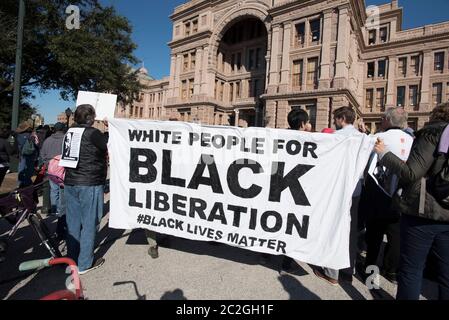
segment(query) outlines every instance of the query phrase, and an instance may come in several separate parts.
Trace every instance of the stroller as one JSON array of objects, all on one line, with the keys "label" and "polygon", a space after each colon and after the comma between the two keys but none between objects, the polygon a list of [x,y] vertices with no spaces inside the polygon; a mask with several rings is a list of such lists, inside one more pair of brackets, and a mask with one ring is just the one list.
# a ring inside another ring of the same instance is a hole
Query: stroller
[{"label": "stroller", "polygon": [[41,242],[45,247],[53,258],[61,257],[57,242],[55,241],[37,210],[39,192],[47,181],[40,181],[37,184],[24,188],[16,190],[8,194],[0,195],[0,218],[6,219],[12,226],[10,230],[3,239],[0,239],[0,253],[5,253],[7,250],[9,240],[13,237],[21,225],[26,221],[27,221]]}]

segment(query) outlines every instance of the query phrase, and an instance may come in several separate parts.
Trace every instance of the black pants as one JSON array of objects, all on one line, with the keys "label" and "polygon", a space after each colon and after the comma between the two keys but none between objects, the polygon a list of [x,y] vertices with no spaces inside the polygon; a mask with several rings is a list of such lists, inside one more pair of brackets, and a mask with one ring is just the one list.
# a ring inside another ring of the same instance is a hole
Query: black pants
[{"label": "black pants", "polygon": [[2,184],[7,172],[9,168],[10,167],[1,167],[0,170],[0,188]]},{"label": "black pants", "polygon": [[398,273],[400,253],[400,221],[396,218],[391,219],[385,218],[381,218],[377,219],[369,219],[366,223],[366,233],[367,251],[366,266],[377,265],[377,261],[384,238],[386,234],[388,242],[385,248],[383,263],[383,270],[387,273],[394,274]]}]

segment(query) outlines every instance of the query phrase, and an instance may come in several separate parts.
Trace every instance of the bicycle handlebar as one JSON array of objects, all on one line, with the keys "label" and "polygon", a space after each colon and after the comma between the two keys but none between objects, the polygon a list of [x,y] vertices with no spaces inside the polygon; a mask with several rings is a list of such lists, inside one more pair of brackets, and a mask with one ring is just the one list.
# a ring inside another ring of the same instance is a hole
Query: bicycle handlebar
[{"label": "bicycle handlebar", "polygon": [[25,262],[20,264],[19,269],[21,272],[26,271],[34,270],[50,266],[50,262],[51,258],[49,259],[45,259],[29,261]]}]

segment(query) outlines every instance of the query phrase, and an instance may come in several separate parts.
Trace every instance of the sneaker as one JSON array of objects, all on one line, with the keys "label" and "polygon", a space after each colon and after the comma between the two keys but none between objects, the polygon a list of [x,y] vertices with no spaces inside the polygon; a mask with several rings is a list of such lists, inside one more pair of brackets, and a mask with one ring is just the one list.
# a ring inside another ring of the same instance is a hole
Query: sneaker
[{"label": "sneaker", "polygon": [[148,251],[148,255],[152,257],[150,258],[157,259],[159,257],[158,252],[158,248],[157,246],[155,247],[150,247]]},{"label": "sneaker", "polygon": [[104,258],[100,258],[95,261],[92,267],[83,271],[79,271],[79,275],[83,275],[88,273],[89,272],[99,268],[105,263],[105,259]]},{"label": "sneaker", "polygon": [[334,286],[338,286],[339,284],[338,280],[333,279],[320,272],[318,269],[314,268],[313,271],[315,275],[316,276],[321,279],[325,281],[331,285]]}]

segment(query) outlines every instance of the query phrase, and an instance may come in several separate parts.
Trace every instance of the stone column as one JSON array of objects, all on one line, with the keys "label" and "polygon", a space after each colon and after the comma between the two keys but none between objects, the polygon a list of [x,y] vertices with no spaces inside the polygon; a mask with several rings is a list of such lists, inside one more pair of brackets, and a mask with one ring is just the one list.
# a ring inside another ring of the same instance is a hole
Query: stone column
[{"label": "stone column", "polygon": [[168,98],[172,98],[174,93],[175,80],[176,70],[176,56],[174,55],[171,56],[170,72],[170,76],[168,93]]},{"label": "stone column", "polygon": [[283,39],[282,60],[281,79],[280,88],[279,92],[284,93],[288,91],[289,80],[290,76],[290,52],[291,42],[292,24],[287,22],[284,26]]},{"label": "stone column", "polygon": [[209,67],[209,47],[205,47],[203,51],[203,58],[201,62],[202,63],[201,74],[201,94],[206,94],[210,91],[208,91],[207,82],[207,70]]},{"label": "stone column", "polygon": [[325,10],[324,15],[322,44],[321,67],[321,76],[319,82],[319,89],[326,89],[330,88],[330,84],[331,52],[332,22],[332,18],[333,10]]},{"label": "stone column", "polygon": [[388,74],[387,93],[386,104],[386,108],[390,108],[395,106],[395,82],[396,78],[397,60],[398,60],[396,56],[390,56],[388,60]]},{"label": "stone column", "polygon": [[182,65],[182,55],[180,54],[178,54],[176,60],[176,65],[175,82],[173,96],[174,98],[179,97],[180,97],[180,76]]},{"label": "stone column", "polygon": [[423,58],[422,77],[421,88],[421,92],[420,111],[427,112],[425,111],[430,111],[432,103],[431,98],[431,89],[430,78],[432,67],[432,62],[433,60],[432,55],[432,51],[425,51]]},{"label": "stone column", "polygon": [[239,125],[240,115],[240,111],[239,109],[235,109],[235,122],[234,126],[238,127]]},{"label": "stone column", "polygon": [[272,100],[270,100],[266,102],[265,118],[267,122],[266,123],[266,127],[269,128],[276,128],[277,105],[277,102]]},{"label": "stone column", "polygon": [[289,127],[288,122],[288,115],[291,110],[290,109],[288,101],[284,100],[286,101],[279,101],[278,103],[277,116],[277,128],[283,129],[287,129]]},{"label": "stone column", "polygon": [[276,93],[276,88],[278,84],[279,80],[278,78],[279,70],[278,61],[279,47],[280,27],[279,25],[275,25],[272,29],[272,34],[273,32],[271,47],[272,47],[271,52],[271,63],[269,72],[270,76],[269,86],[268,91],[270,93]]},{"label": "stone column", "polygon": [[319,132],[328,127],[329,123],[329,109],[330,107],[329,98],[320,98],[317,100],[317,104],[316,109],[317,107],[316,131]]},{"label": "stone column", "polygon": [[334,87],[339,88],[346,88],[348,80],[349,74],[349,57],[350,35],[350,18],[348,14],[348,6],[343,6],[339,8],[339,15],[338,38],[337,46],[336,69],[335,83]]},{"label": "stone column", "polygon": [[203,50],[202,48],[198,48],[196,51],[196,61],[195,70],[194,89],[194,95],[196,95],[200,94],[201,90],[201,80],[202,60]]}]

